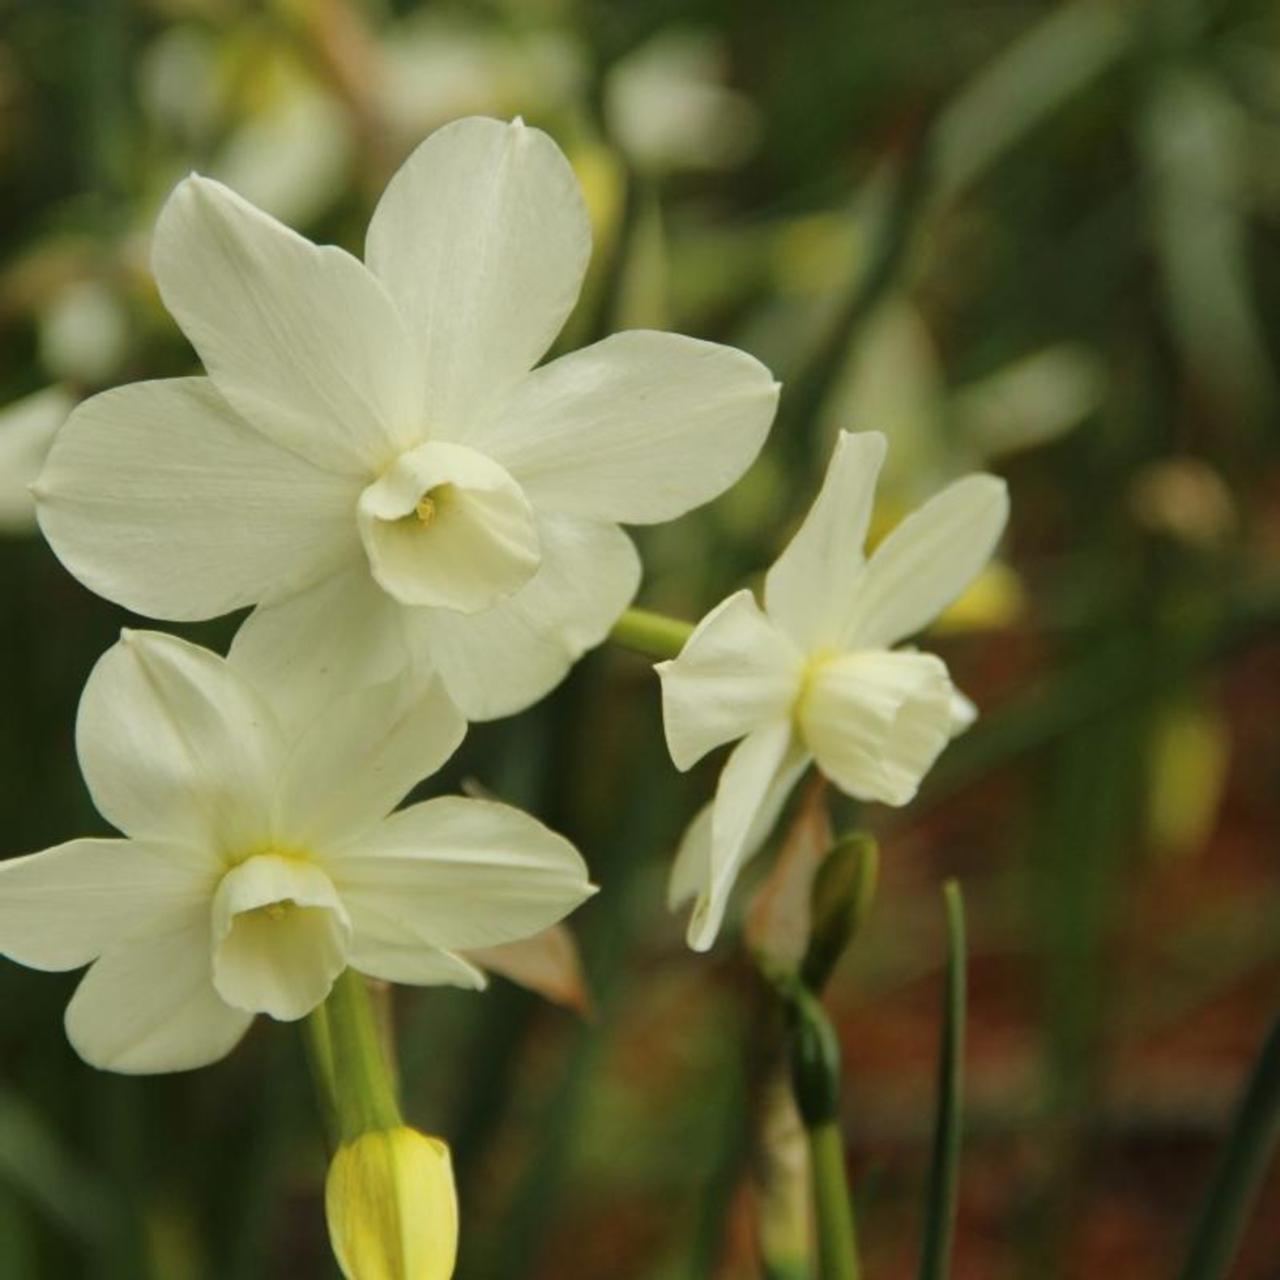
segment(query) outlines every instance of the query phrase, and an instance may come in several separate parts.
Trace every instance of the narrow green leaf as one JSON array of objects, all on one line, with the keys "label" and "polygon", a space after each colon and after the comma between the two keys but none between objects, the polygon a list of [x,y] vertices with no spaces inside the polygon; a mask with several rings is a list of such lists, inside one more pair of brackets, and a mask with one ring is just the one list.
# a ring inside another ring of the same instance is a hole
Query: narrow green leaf
[{"label": "narrow green leaf", "polygon": [[934,1138],[928,1183],[922,1252],[919,1273],[920,1280],[946,1280],[950,1272],[962,1133],[962,1103],[966,997],[966,938],[963,900],[959,884],[950,880],[944,887],[948,932],[948,960]]},{"label": "narrow green leaf", "polygon": [[1220,1280],[1227,1275],[1236,1254],[1252,1207],[1280,1134],[1280,1017],[1268,1034],[1242,1097],[1197,1222],[1187,1260],[1180,1274],[1181,1280]]}]

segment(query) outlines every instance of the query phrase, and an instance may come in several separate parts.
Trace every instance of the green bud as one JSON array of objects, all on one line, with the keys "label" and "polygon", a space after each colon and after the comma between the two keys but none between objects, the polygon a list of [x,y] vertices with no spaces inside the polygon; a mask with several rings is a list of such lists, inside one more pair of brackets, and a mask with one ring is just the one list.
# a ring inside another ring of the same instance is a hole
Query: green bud
[{"label": "green bud", "polygon": [[839,1111],[841,1064],[839,1044],[833,1025],[818,999],[809,991],[797,988],[787,1009],[792,1024],[789,1051],[793,1088],[798,1109],[807,1129],[812,1129],[836,1119]]},{"label": "green bud", "polygon": [[879,855],[877,841],[867,833],[856,833],[841,840],[828,853],[814,879],[811,896],[811,928],[809,945],[801,968],[801,980],[810,991],[819,992],[824,988],[841,956],[847,949],[868,915],[874,896],[878,875]]}]

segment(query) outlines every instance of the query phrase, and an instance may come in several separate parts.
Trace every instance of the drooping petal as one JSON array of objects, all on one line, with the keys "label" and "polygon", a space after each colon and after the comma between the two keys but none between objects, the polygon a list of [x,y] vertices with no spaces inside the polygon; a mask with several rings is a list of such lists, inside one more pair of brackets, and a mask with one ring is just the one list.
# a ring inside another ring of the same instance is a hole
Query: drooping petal
[{"label": "drooping petal", "polygon": [[212,902],[213,981],[218,993],[230,1006],[288,1021],[300,1019],[321,1003],[346,965],[352,923],[332,882],[317,865],[292,857],[261,853],[237,865],[222,878]]},{"label": "drooping petal", "polygon": [[136,838],[187,844],[220,854],[238,854],[269,837],[274,787],[284,750],[272,712],[251,687],[222,657],[177,638],[156,632],[127,632],[94,666],[82,695],[77,723],[77,748],[83,774],[98,811],[119,829]]},{"label": "drooping petal", "polygon": [[820,491],[798,531],[769,571],[765,581],[765,607],[770,617],[807,653],[838,643],[843,631],[843,623],[854,603],[856,585],[864,565],[863,547],[872,513],[876,482],[886,453],[886,437],[876,432],[853,434],[841,431]]},{"label": "drooping petal", "polygon": [[315,850],[333,847],[370,830],[390,812],[418,782],[437,772],[465,737],[466,724],[436,677],[419,680],[407,675],[399,679],[353,690],[321,711],[294,746],[281,780],[280,829],[303,847]]},{"label": "drooping petal", "polygon": [[0,953],[32,968],[54,971],[80,968],[111,948],[139,936],[169,932],[196,907],[207,901],[218,875],[218,863],[204,851],[186,846],[108,839],[78,839],[38,853],[0,862]]},{"label": "drooping petal", "polygon": [[42,468],[55,433],[65,421],[75,403],[70,393],[60,386],[52,386],[0,408],[0,531],[9,534],[24,534],[34,531],[36,520],[35,502],[30,490]]},{"label": "drooping petal", "polygon": [[954,732],[953,688],[944,663],[934,655],[911,652],[864,651],[836,657],[818,666],[811,675],[798,718],[802,735],[824,773],[840,788],[856,798],[900,806],[908,802]]},{"label": "drooping petal", "polygon": [[779,387],[762,363],[735,348],[668,333],[635,331],[616,335],[542,366],[519,384],[512,397],[476,435],[474,441],[504,463],[540,509],[623,523],[652,523],[671,519],[718,496],[738,479],[758,455],[776,411]]},{"label": "drooping petal", "polygon": [[712,748],[746,735],[762,725],[786,716],[799,692],[803,665],[802,655],[759,608],[749,590],[742,590],[727,598],[701,621],[676,659],[656,665],[662,688],[664,730],[671,757],[677,768],[685,771]]},{"label": "drooping petal", "polygon": [[132,1074],[164,1073],[192,1069],[221,1059],[237,1045],[252,1021],[252,1014],[227,1006],[212,985],[208,915],[202,911],[187,929],[156,937],[139,938],[112,949],[94,963],[78,987],[66,1010],[66,1031],[73,1048],[87,1063],[100,1069]]},{"label": "drooping petal", "polygon": [[489,801],[447,797],[421,803],[390,817],[348,850],[325,857],[332,876],[358,927],[365,912],[392,922],[426,944],[446,949],[483,948],[528,937],[559,921],[593,892],[583,860],[569,842],[519,810]]},{"label": "drooping petal", "polygon": [[389,183],[371,219],[365,259],[393,295],[413,334],[425,386],[432,438],[466,441],[468,429],[542,357],[575,304],[590,255],[590,228],[579,185],[564,155],[546,133],[515,123],[468,117],[438,130],[419,146]]},{"label": "drooping petal", "polygon": [[356,520],[373,575],[383,589],[405,605],[443,607],[466,613],[482,611],[526,584],[537,570],[540,556],[534,511],[519,485],[497,462],[470,447],[442,442],[428,442],[402,455],[391,468],[360,495]]},{"label": "drooping petal", "polygon": [[722,772],[712,805],[709,853],[702,855],[694,848],[683,856],[691,861],[705,866],[708,878],[701,884],[686,938],[693,950],[709,950],[719,932],[733,887],[744,864],[761,848],[777,820],[789,794],[810,760],[808,752],[795,736],[789,719],[782,719],[754,730],[733,750]]},{"label": "drooping petal", "polygon": [[975,723],[979,715],[978,707],[968,696],[958,689],[953,688],[951,703],[951,726],[950,731],[953,737],[966,731]]},{"label": "drooping petal", "polygon": [[491,947],[469,950],[466,957],[488,972],[500,975],[532,992],[585,1016],[590,1016],[593,1006],[593,998],[584,970],[578,944],[567,924],[560,923],[527,938]]},{"label": "drooping petal", "polygon": [[358,260],[337,247],[313,245],[214,180],[193,175],[177,185],[159,216],[152,245],[153,267],[162,298],[197,351],[221,393],[247,420],[274,440],[324,466],[343,472],[376,473],[424,435],[423,406],[415,352],[406,328],[383,283]]},{"label": "drooping petal", "polygon": [[406,985],[447,985],[469,990],[485,990],[488,980],[484,972],[461,955],[423,944],[412,935],[398,929],[394,922],[383,921],[375,924],[371,913],[365,912],[361,917],[349,957],[350,966],[370,978]]},{"label": "drooping petal", "polygon": [[61,561],[91,589],[140,613],[173,619],[209,618],[249,604],[289,596],[361,554],[353,516],[361,481],[318,468],[249,427],[204,377],[137,383],[97,395],[77,408],[58,435],[37,486],[40,524]]},{"label": "drooping petal", "polygon": [[901,522],[872,554],[857,585],[856,598],[845,624],[845,648],[887,648],[922,629],[963,592],[989,559],[1004,528],[1009,506],[1005,482],[990,475],[972,475],[955,482]]},{"label": "drooping petal", "polygon": [[668,909],[674,911],[695,899],[710,883],[711,828],[714,805],[713,799],[704,804],[689,823],[681,837],[669,876],[666,898]]},{"label": "drooping petal", "polygon": [[480,614],[465,615],[443,610],[414,610],[411,618],[417,638],[414,646],[428,653],[457,706],[469,720],[487,720],[513,714],[541,698],[559,683],[582,653],[600,643],[635,594],[641,573],[637,554],[628,537],[618,527],[561,516],[544,516],[538,521],[542,560],[538,573],[521,591]]},{"label": "drooping petal", "polygon": [[406,611],[373,581],[363,557],[358,561],[291,598],[255,609],[236,632],[227,660],[267,698],[288,738],[295,738],[323,708],[352,689],[393,679],[411,667],[413,658],[405,639]]}]

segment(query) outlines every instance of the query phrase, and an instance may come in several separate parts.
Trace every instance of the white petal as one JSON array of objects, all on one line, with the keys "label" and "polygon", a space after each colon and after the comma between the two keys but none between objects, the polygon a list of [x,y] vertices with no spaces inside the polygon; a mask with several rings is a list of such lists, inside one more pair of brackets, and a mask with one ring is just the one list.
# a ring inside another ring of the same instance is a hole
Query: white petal
[{"label": "white petal", "polygon": [[951,700],[951,725],[950,732],[953,737],[968,730],[978,720],[979,712],[977,706],[970,698],[958,689],[953,688]]},{"label": "white petal", "polygon": [[744,863],[760,849],[776,822],[788,796],[810,759],[794,735],[789,720],[780,720],[751,732],[732,752],[721,775],[713,803],[710,831],[710,851],[705,860],[708,877],[702,886],[688,927],[688,944],[697,951],[710,949],[722,923],[730,894]]},{"label": "white petal", "polygon": [[54,435],[72,410],[74,399],[62,387],[54,386],[25,397],[0,409],[0,533],[23,534],[34,530],[36,523],[35,501],[29,489],[39,475]]},{"label": "white petal", "polygon": [[806,653],[838,643],[843,631],[843,622],[855,601],[855,587],[864,566],[863,547],[872,513],[876,483],[886,452],[886,437],[876,432],[853,434],[841,431],[820,492],[797,532],[767,574],[765,585],[765,610]]},{"label": "white petal", "polygon": [[171,1072],[196,1068],[221,1059],[235,1047],[251,1023],[252,1015],[224,1004],[211,981],[210,941],[207,915],[203,914],[188,929],[129,942],[109,951],[93,964],[77,989],[66,1011],[66,1030],[72,1046],[87,1063],[101,1069],[133,1074]]},{"label": "white petal", "polygon": [[113,946],[144,933],[166,932],[209,898],[218,875],[217,862],[202,851],[183,846],[110,839],[80,839],[38,853],[0,862],[0,953],[32,968],[56,971],[82,967]]},{"label": "white petal", "polygon": [[670,873],[667,891],[667,909],[674,911],[695,899],[710,883],[711,827],[715,802],[709,800],[697,812],[684,831]]},{"label": "white petal", "polygon": [[394,925],[388,924],[383,931],[385,938],[367,930],[355,939],[349,960],[352,968],[369,977],[384,981],[410,985],[446,985],[472,990],[484,990],[489,982],[484,972],[464,957],[451,952],[424,946],[411,936],[398,941]]},{"label": "white petal", "polygon": [[714,498],[737,481],[758,455],[776,411],[779,389],[768,370],[753,357],[734,348],[668,333],[636,331],[615,335],[534,371],[474,440],[506,465],[540,509],[623,523],[651,523],[672,519]]},{"label": "white petal", "polygon": [[1009,504],[1006,484],[990,475],[972,475],[954,483],[901,522],[875,550],[858,582],[856,600],[846,621],[845,648],[887,648],[922,629],[959,596],[988,561],[1005,526]]},{"label": "white petal", "polygon": [[481,614],[466,615],[440,610],[412,611],[419,645],[428,652],[455,703],[469,720],[488,720],[516,713],[544,696],[562,680],[574,662],[587,650],[600,643],[636,593],[640,575],[639,559],[628,537],[617,527],[557,515],[539,519],[539,536],[543,560],[537,576],[518,593]]},{"label": "white petal", "polygon": [[418,782],[439,771],[465,737],[466,724],[437,679],[419,680],[407,675],[400,679],[355,689],[320,712],[293,748],[281,782],[281,829],[306,849],[328,848],[370,830],[390,812]]},{"label": "white petal", "polygon": [[799,693],[803,666],[803,656],[758,607],[750,591],[741,590],[721,603],[700,622],[676,659],[656,665],[662,687],[664,728],[671,757],[677,768],[685,771],[714,747],[746,735],[759,726],[786,716]]},{"label": "white petal", "polygon": [[389,183],[369,226],[365,259],[396,300],[414,335],[435,438],[462,440],[473,423],[543,356],[576,302],[590,253],[590,228],[579,185],[564,155],[548,136],[517,121],[509,125],[489,119],[469,117],[437,130],[415,151]]},{"label": "white petal", "polygon": [[98,811],[122,831],[134,837],[189,844],[223,854],[239,854],[270,836],[272,799],[283,750],[276,724],[268,707],[241,676],[217,655],[174,637],[152,632],[123,632],[121,640],[97,662],[84,688],[77,723],[77,747],[82,770]]},{"label": "white petal", "polygon": [[245,423],[204,377],[138,383],[102,393],[79,406],[59,433],[37,487],[41,527],[63,563],[91,589],[140,613],[175,619],[209,618],[252,603],[291,595],[361,554],[353,515],[361,481],[325,471],[273,443]]},{"label": "white petal", "polygon": [[844,791],[858,799],[901,805],[909,801],[953,733],[953,688],[944,663],[935,656],[911,652],[892,653],[871,651],[843,655],[820,665],[811,675],[798,718],[803,736],[823,772]]},{"label": "white petal", "polygon": [[153,266],[162,299],[196,349],[222,394],[258,429],[322,465],[343,471],[379,471],[407,446],[421,439],[425,425],[415,352],[404,325],[383,284],[355,258],[338,248],[315,246],[214,180],[193,175],[177,185],[160,214],[152,245]]},{"label": "white petal", "polygon": [[405,605],[445,607],[466,613],[479,612],[524,586],[537,570],[540,557],[534,511],[519,485],[497,462],[469,447],[442,442],[428,442],[406,453],[361,495],[357,510],[358,526],[372,572],[381,587]]},{"label": "white petal", "polygon": [[235,635],[227,660],[266,697],[290,740],[297,736],[323,708],[352,689],[393,679],[412,666],[405,635],[406,611],[373,581],[364,558],[289,599],[253,610]]},{"label": "white petal", "polygon": [[300,1019],[322,1003],[346,965],[351,926],[349,916],[331,881],[318,866],[295,857],[266,854],[251,857],[230,870],[222,879],[212,902],[213,980],[218,993],[230,1006],[288,1021]]},{"label": "white petal", "polygon": [[392,921],[397,929],[427,945],[446,949],[481,948],[528,937],[559,921],[593,892],[583,860],[569,842],[519,810],[489,801],[447,797],[421,803],[392,816],[350,849],[325,860],[355,923],[358,937],[363,920]]}]

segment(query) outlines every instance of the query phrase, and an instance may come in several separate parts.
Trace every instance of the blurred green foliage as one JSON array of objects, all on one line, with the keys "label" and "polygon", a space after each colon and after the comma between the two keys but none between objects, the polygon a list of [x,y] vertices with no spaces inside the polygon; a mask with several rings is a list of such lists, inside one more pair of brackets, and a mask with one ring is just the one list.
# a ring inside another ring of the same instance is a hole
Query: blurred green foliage
[{"label": "blurred green foliage", "polygon": [[[879,527],[950,474],[981,464],[1010,477],[1015,511],[1006,557],[948,617],[936,640],[984,717],[946,756],[916,807],[866,813],[885,851],[876,908],[831,989],[846,1069],[845,1115],[869,1274],[911,1275],[928,1152],[944,955],[936,887],[949,874],[965,880],[971,939],[968,1123],[957,1276],[1172,1275],[1235,1092],[1280,995],[1280,457],[1280,11],[1263,0],[864,0],[510,1],[428,4],[367,0],[0,0],[0,405],[56,384],[76,398],[121,381],[187,372],[194,357],[159,305],[147,271],[146,236],[160,200],[187,169],[212,172],[311,236],[356,248],[383,181],[420,137],[460,113],[518,114],[555,134],[580,171],[597,228],[597,257],[566,345],[622,327],[657,326],[733,342],[764,358],[787,388],[766,456],[721,503],[644,535],[645,603],[691,619],[766,565],[810,500],[836,427],[887,431],[891,473]],[[574,919],[596,1014],[586,1021],[500,980],[488,994],[398,991],[395,1005],[407,1114],[453,1143],[464,1208],[462,1280],[795,1276],[756,1247],[760,1168],[785,1171],[788,1128],[764,1123],[776,1068],[757,983],[729,940],[708,961],[690,956],[661,904],[670,851],[714,775],[676,776],[662,747],[654,680],[636,658],[600,652],[543,704],[509,722],[477,727],[435,790],[473,779],[571,835],[606,890]],[[61,1039],[60,1016],[74,980],[0,965],[0,1279],[217,1280],[333,1274],[323,1236],[319,1126],[294,1030],[261,1023],[229,1062],[188,1076],[139,1081],[91,1072]],[[7,517],[0,543],[0,856],[102,829],[79,780],[72,741],[76,699],[89,667],[128,619],[69,578],[34,531]],[[1272,1178],[1235,1276],[1269,1278],[1280,1255],[1280,1183]],[[0,414],[0,481],[12,455],[12,417]],[[224,647],[235,619],[187,630]]]}]

